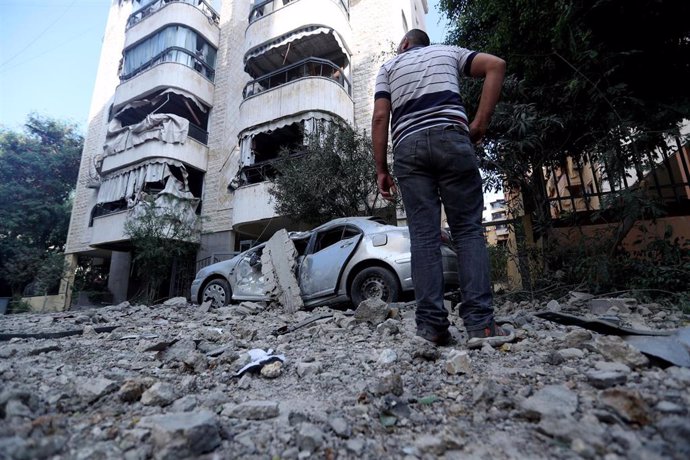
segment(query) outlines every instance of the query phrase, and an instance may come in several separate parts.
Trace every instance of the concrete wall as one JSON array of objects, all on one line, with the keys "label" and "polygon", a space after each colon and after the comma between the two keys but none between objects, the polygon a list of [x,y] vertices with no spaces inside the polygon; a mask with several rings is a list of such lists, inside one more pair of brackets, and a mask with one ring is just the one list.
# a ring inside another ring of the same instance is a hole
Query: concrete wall
[{"label": "concrete wall", "polygon": [[107,126],[108,110],[119,82],[118,69],[123,50],[125,37],[124,32],[126,21],[131,12],[132,4],[128,1],[111,0],[111,7],[105,31],[97,75],[92,98],[84,147],[82,155],[78,179],[66,247],[66,254],[89,251],[91,232],[88,226],[90,213],[96,201],[97,190],[86,187],[98,177],[94,165],[94,157],[102,153]]},{"label": "concrete wall", "polygon": [[373,102],[375,79],[381,64],[395,55],[395,51],[404,33],[401,10],[409,0],[402,1],[378,0],[350,0],[351,8],[350,21],[353,32],[353,80],[355,112],[355,128],[370,130],[371,120],[373,109]]}]

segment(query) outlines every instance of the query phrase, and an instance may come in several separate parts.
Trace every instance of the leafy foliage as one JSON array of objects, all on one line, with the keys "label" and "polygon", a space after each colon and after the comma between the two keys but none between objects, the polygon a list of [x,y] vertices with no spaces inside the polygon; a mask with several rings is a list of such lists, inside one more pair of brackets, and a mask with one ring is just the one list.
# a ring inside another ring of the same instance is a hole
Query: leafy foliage
[{"label": "leafy foliage", "polygon": [[[484,166],[490,174],[488,187],[496,189],[503,186],[520,191],[523,198],[520,211],[531,214],[536,236],[543,235],[551,222],[542,175],[543,167],[552,162],[563,162],[567,156],[577,162],[586,156],[595,164],[606,166],[606,179],[615,184],[630,170],[649,172],[652,151],[667,150],[666,135],[679,136],[681,123],[690,116],[690,93],[686,88],[690,75],[690,3],[678,0],[599,0],[592,2],[572,0],[440,0],[441,9],[447,14],[451,28],[446,42],[503,57],[507,63],[507,75],[502,96],[483,146]],[[577,285],[584,282],[596,292],[618,289],[648,289],[652,284],[670,292],[687,286],[679,283],[687,273],[688,248],[684,242],[663,238],[627,251],[620,244],[639,219],[655,219],[665,210],[644,191],[644,183],[639,186],[602,200],[602,212],[592,216],[606,222],[617,222],[618,227],[612,236],[594,238],[582,237],[577,247],[567,251],[562,247],[544,248],[558,260],[546,260],[544,266],[551,269],[561,266],[565,281]],[[482,82],[471,80],[462,87],[470,119],[476,109]]]},{"label": "leafy foliage", "polygon": [[274,182],[270,192],[276,202],[275,207],[277,212],[308,223],[319,224],[338,217],[371,215],[383,206],[380,199],[376,182],[372,147],[370,138],[345,125],[337,125],[333,124],[308,139],[307,145],[298,151],[282,151],[280,160],[276,166],[279,172]]},{"label": "leafy foliage", "polygon": [[[690,3],[681,1],[655,1],[601,0],[594,2],[567,0],[441,0],[440,4],[454,26],[448,36],[448,42],[503,57],[507,62],[507,82],[485,145],[485,152],[496,172],[514,185],[529,184],[529,176],[548,160],[571,156],[576,158],[586,153],[609,157],[628,165],[634,152],[648,152],[665,145],[664,134],[678,134],[679,123],[690,114],[690,94],[686,87],[690,74]],[[471,115],[476,108],[481,82],[466,85],[464,97]],[[611,26],[625,23],[625,28]]]},{"label": "leafy foliage", "polygon": [[16,296],[38,273],[48,270],[43,265],[50,265],[51,255],[63,251],[69,223],[71,207],[70,196],[76,184],[83,139],[77,131],[76,126],[36,115],[29,115],[24,132],[0,130],[0,231],[0,284],[10,287]]},{"label": "leafy foliage", "polygon": [[151,201],[143,200],[135,207],[125,223],[125,231],[134,246],[133,259],[137,274],[144,286],[143,300],[150,304],[159,298],[161,285],[168,278],[171,273],[173,262],[177,259],[187,259],[195,256],[198,248],[198,227],[197,222],[188,220],[183,217],[172,208],[158,207]]}]

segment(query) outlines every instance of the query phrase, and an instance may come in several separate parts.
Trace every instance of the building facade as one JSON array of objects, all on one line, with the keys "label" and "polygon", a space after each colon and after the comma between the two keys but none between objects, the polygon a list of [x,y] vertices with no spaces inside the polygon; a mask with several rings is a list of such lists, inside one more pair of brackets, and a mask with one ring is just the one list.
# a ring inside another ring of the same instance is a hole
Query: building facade
[{"label": "building facade", "polygon": [[[66,250],[71,273],[86,264],[107,273],[108,287],[117,303],[132,296],[132,246],[124,227],[128,219],[136,218],[138,208],[147,202],[169,207],[189,221],[197,221],[200,246],[197,260],[217,259],[271,236],[276,230],[294,224],[288,216],[277,216],[267,190],[274,170],[272,164],[281,148],[299,146],[311,132],[329,121],[347,122],[358,129],[369,129],[373,106],[373,90],[378,67],[391,56],[405,30],[425,27],[427,0],[112,0],[93,96]],[[184,287],[170,283],[170,295],[179,295]]]}]

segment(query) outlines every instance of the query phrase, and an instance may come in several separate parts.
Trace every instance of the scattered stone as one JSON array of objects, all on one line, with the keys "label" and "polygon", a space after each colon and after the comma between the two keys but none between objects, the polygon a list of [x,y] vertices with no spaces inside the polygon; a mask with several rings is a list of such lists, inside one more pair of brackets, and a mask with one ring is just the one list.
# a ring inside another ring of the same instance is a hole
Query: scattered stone
[{"label": "scattered stone", "polygon": [[340,416],[335,416],[328,419],[328,423],[330,427],[339,437],[344,438],[349,438],[352,434],[352,429],[350,424],[344,417]]},{"label": "scattered stone", "polygon": [[549,385],[538,391],[532,396],[523,401],[521,404],[524,416],[531,419],[538,419],[547,416],[558,416],[571,415],[577,410],[578,404],[578,394],[562,385]]},{"label": "scattered stone", "polygon": [[547,303],[546,308],[549,311],[556,312],[560,312],[561,310],[561,306],[558,301],[554,300],[552,300]]},{"label": "scattered stone", "polygon": [[374,383],[369,388],[370,392],[375,395],[385,395],[391,393],[397,396],[401,396],[403,393],[403,382],[401,376],[396,373],[387,373],[383,375]]},{"label": "scattered stone", "polygon": [[31,409],[19,400],[15,399],[11,399],[5,406],[5,418],[20,417],[30,417],[33,415]]},{"label": "scattered stone", "polygon": [[400,321],[392,318],[388,318],[382,323],[377,326],[377,332],[384,336],[383,337],[396,335],[400,333]]},{"label": "scattered stone", "polygon": [[297,437],[297,445],[300,451],[309,453],[313,453],[319,450],[323,444],[325,435],[321,429],[315,425],[310,423],[303,423],[300,428]]},{"label": "scattered stone", "polygon": [[249,420],[264,420],[276,417],[279,415],[279,403],[272,401],[249,401],[239,404],[223,404],[222,415],[234,418]]},{"label": "scattered stone", "polygon": [[566,334],[563,340],[564,345],[568,348],[581,348],[584,343],[589,341],[593,338],[591,332],[583,329],[576,329]]},{"label": "scattered stone", "polygon": [[673,451],[679,455],[675,458],[688,458],[690,455],[690,418],[688,417],[671,416],[662,419],[658,424],[658,430],[662,437],[673,447]]},{"label": "scattered stone", "polygon": [[173,308],[177,308],[186,307],[188,304],[187,299],[184,297],[174,297],[172,298],[167,300],[162,304]]},{"label": "scattered stone", "polygon": [[621,298],[600,298],[598,299],[591,299],[589,302],[590,311],[596,315],[601,315],[608,314],[612,308],[615,308],[617,313],[629,314],[637,305],[637,299]]},{"label": "scattered stone", "polygon": [[628,344],[617,336],[599,336],[595,342],[595,347],[597,352],[609,360],[619,362],[635,369],[645,367],[649,364],[649,359],[636,349]]},{"label": "scattered stone", "polygon": [[444,454],[446,450],[445,442],[441,437],[428,434],[423,434],[416,438],[414,442],[414,445],[420,452],[429,453],[436,456],[439,456]]},{"label": "scattered stone", "polygon": [[275,361],[262,367],[260,373],[263,377],[271,379],[276,378],[281,375],[283,363],[280,361]]},{"label": "scattered stone", "polygon": [[397,359],[397,353],[392,349],[384,349],[379,356],[378,361],[377,359],[378,364],[385,366],[394,363]]},{"label": "scattered stone", "polygon": [[618,385],[624,384],[627,380],[627,376],[624,372],[595,370],[587,372],[586,376],[589,383],[596,388],[603,389]]},{"label": "scattered stone", "polygon": [[[121,458],[127,460],[201,458],[399,458],[403,459],[504,457],[509,458],[665,459],[690,457],[688,444],[690,368],[631,364],[630,359],[606,356],[611,339],[575,326],[530,320],[534,312],[544,310],[545,301],[496,303],[496,316],[521,324],[518,342],[499,350],[467,351],[465,346],[437,347],[415,336],[415,302],[398,304],[376,328],[355,320],[350,313],[325,307],[290,314],[278,305],[242,304],[245,317],[234,314],[235,306],[213,308],[136,305],[51,313],[0,316],[2,333],[34,331],[56,332],[74,329],[77,317],[88,331],[91,325],[121,325],[110,334],[81,335],[49,340],[15,338],[0,345],[0,420],[4,423],[0,443],[0,458]],[[616,312],[622,326],[681,330],[690,317],[678,309],[647,305],[650,315],[638,306],[629,315],[614,305],[606,313]],[[267,381],[271,359],[243,375],[235,375],[253,350],[271,350],[292,360],[283,362],[278,379]],[[156,381],[166,383],[174,393],[164,407],[140,402]],[[562,311],[587,318],[588,303],[558,299]],[[328,317],[278,336],[272,333],[281,326],[298,324],[314,316]],[[206,432],[211,440],[204,448],[191,447],[198,434],[203,440]],[[449,318],[460,331],[465,330],[454,309]],[[48,342],[60,348],[35,354]],[[169,418],[176,428],[150,422]],[[199,423],[199,413],[206,413],[208,424]],[[660,320],[650,318],[661,311],[667,312]],[[544,394],[552,386],[557,396]]]},{"label": "scattered stone", "polygon": [[460,374],[472,374],[472,365],[470,357],[468,352],[464,350],[460,351],[453,351],[450,355],[446,361],[445,368],[446,372],[451,375]]},{"label": "scattered stone", "polygon": [[57,342],[50,340],[41,340],[38,344],[30,349],[28,353],[29,356],[34,356],[54,351],[59,351],[60,348]]},{"label": "scattered stone", "polygon": [[600,403],[606,407],[612,410],[625,421],[629,423],[634,423],[638,425],[646,425],[650,423],[651,419],[650,411],[649,407],[638,391],[625,388],[612,388],[602,392],[599,397]]},{"label": "scattered stone", "polygon": [[631,373],[631,369],[626,365],[622,363],[602,361],[598,361],[594,363],[596,369],[603,371],[618,372],[627,375]]},{"label": "scattered stone", "polygon": [[138,426],[151,429],[153,443],[156,449],[154,457],[158,459],[184,459],[213,451],[221,442],[218,422],[215,414],[209,411],[204,410],[196,412],[172,413],[143,417]]},{"label": "scattered stone", "polygon": [[162,382],[156,382],[141,395],[141,403],[150,406],[166,406],[172,403],[177,397],[174,387],[168,383]]},{"label": "scattered stone", "polygon": [[301,362],[297,364],[297,375],[301,378],[305,378],[309,376],[316,375],[320,373],[322,368],[321,364],[318,362]]},{"label": "scattered stone", "polygon": [[139,400],[144,392],[151,383],[141,380],[127,380],[120,388],[118,391],[118,396],[122,401],[127,402],[134,402]]},{"label": "scattered stone", "polygon": [[565,360],[576,359],[580,359],[584,357],[584,353],[583,350],[576,348],[568,348],[564,349],[558,350],[558,352]]},{"label": "scattered stone", "polygon": [[389,317],[390,308],[387,303],[380,299],[366,299],[360,303],[356,310],[355,309],[354,318],[359,322],[367,322],[375,326],[384,322]]},{"label": "scattered stone", "polygon": [[105,395],[114,391],[119,387],[116,382],[108,379],[96,377],[94,378],[80,379],[77,383],[77,390],[81,395],[85,396],[88,402],[93,402],[99,399]]}]

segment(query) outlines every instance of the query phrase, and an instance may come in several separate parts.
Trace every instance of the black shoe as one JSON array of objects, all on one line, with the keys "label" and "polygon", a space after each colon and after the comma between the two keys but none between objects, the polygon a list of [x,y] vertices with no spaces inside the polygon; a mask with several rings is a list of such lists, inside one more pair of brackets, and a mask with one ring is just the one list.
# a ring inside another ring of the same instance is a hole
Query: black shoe
[{"label": "black shoe", "polygon": [[453,344],[455,342],[452,335],[448,329],[439,332],[431,329],[425,328],[417,328],[416,335],[438,346],[445,346]]}]

